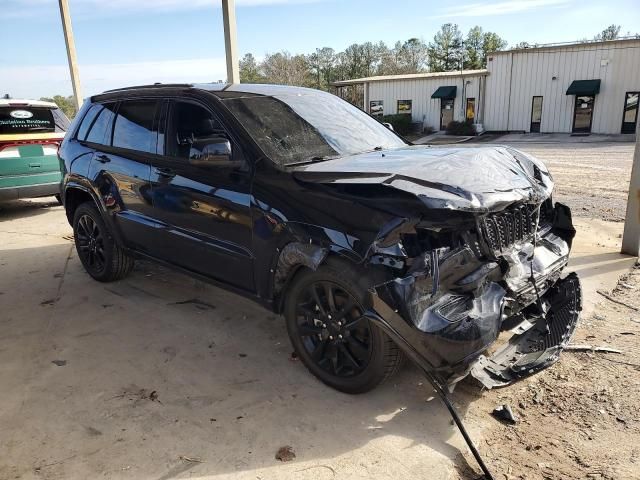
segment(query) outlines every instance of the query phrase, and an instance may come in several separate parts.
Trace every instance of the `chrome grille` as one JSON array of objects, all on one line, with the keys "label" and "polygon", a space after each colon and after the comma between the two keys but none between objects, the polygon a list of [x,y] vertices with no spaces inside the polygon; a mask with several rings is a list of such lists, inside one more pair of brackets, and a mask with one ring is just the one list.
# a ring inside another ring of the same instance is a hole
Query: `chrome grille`
[{"label": "chrome grille", "polygon": [[487,246],[492,252],[501,252],[515,243],[532,238],[536,227],[536,219],[538,207],[535,205],[525,204],[486,216],[480,222],[480,227],[482,235]]}]

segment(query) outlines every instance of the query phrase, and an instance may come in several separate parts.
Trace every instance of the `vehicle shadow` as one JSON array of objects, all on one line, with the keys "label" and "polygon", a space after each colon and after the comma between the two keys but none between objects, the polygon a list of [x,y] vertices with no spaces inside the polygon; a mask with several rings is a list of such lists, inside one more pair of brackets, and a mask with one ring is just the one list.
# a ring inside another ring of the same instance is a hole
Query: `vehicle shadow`
[{"label": "vehicle shadow", "polygon": [[[9,435],[0,442],[0,474],[27,476],[38,474],[63,478],[136,478],[165,479],[186,476],[232,476],[236,478],[319,478],[343,478],[451,478],[454,459],[467,449],[443,405],[418,370],[408,364],[395,378],[368,394],[349,396],[328,388],[311,376],[300,362],[293,358],[283,320],[251,301],[148,262],[138,262],[132,275],[123,281],[103,285],[90,279],[68,243],[0,252],[3,274],[0,291],[4,314],[0,342],[0,383],[7,387],[0,405],[0,429]],[[475,395],[467,387],[451,395],[463,418]],[[273,458],[279,448],[289,445],[295,450],[296,460],[284,464]],[[39,274],[28,274],[31,262],[40,264]]]},{"label": "vehicle shadow", "polygon": [[54,197],[42,197],[44,198],[27,199],[23,199],[4,202],[0,202],[0,222],[7,221],[19,218],[26,218],[46,213],[51,209],[57,207],[62,208]]}]

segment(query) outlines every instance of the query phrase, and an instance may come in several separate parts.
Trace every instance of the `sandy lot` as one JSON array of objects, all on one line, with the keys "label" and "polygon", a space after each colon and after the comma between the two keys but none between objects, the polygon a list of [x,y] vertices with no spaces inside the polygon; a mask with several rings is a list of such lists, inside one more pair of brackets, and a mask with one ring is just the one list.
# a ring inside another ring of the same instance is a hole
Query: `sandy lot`
[{"label": "sandy lot", "polygon": [[554,200],[565,203],[571,207],[574,215],[579,217],[596,218],[609,221],[624,222],[631,169],[635,144],[631,143],[563,143],[543,144],[522,142],[510,144],[514,147],[536,156],[547,163],[556,184]]},{"label": "sandy lot", "polygon": [[[422,377],[409,365],[390,382],[367,395],[350,396],[331,390],[313,378],[299,362],[291,360],[291,349],[282,318],[275,316],[250,301],[149,263],[139,262],[130,278],[111,284],[96,283],[83,271],[71,240],[71,231],[61,207],[35,201],[18,203],[0,212],[0,479],[37,479],[100,478],[120,479],[221,478],[247,479],[420,478],[449,479],[454,473],[453,459],[464,445],[440,402],[433,399]],[[278,448],[289,445],[294,449],[296,460],[284,464],[274,458]]]},{"label": "sandy lot", "polygon": [[[0,211],[0,479],[110,478],[115,479],[228,478],[254,479],[311,478],[441,479],[474,478],[475,463],[445,410],[422,377],[409,364],[389,383],[366,395],[346,396],[321,385],[293,358],[283,321],[250,301],[150,263],[138,262],[132,275],[123,281],[104,285],[89,279],[77,258],[63,210],[46,199],[5,205]],[[633,261],[617,254],[622,223],[577,218],[580,236],[570,265],[579,272],[589,293],[588,307],[577,340],[620,347],[622,354],[566,353],[555,367],[525,382],[498,391],[481,392],[467,384],[456,390],[452,398],[497,478],[584,478],[590,474],[608,478],[634,478],[638,461],[638,415],[633,403],[638,394],[638,313],[598,297],[596,289],[612,290]],[[557,166],[562,147],[518,146],[550,162],[559,189],[557,198],[575,206],[590,199],[580,172],[598,170],[598,156],[585,151],[565,152],[576,167]],[[618,155],[618,178],[624,178],[632,149],[627,145],[601,146],[600,158]],[[503,426],[488,415],[497,404],[509,402],[522,420],[515,426]],[[615,294],[625,301],[637,300],[638,278],[628,278]],[[274,459],[277,449],[291,445],[297,457],[286,464]],[[593,200],[595,207],[583,213],[605,218],[610,203]],[[619,454],[610,452],[611,438],[620,442]],[[618,190],[602,185],[602,192],[617,198]],[[543,391],[543,402],[533,401],[539,389]]]}]

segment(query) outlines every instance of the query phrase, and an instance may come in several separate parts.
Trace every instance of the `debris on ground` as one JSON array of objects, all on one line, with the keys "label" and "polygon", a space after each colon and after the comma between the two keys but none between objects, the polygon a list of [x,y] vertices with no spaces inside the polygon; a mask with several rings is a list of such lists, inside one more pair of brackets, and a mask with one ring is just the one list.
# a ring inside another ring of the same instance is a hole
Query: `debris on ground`
[{"label": "debris on ground", "polygon": [[205,310],[216,309],[216,306],[196,298],[166,304],[169,305],[186,305],[190,304],[195,306],[198,310]]},{"label": "debris on ground", "polygon": [[135,385],[128,388],[124,389],[122,393],[114,396],[113,398],[125,398],[136,403],[138,403],[144,400],[149,400],[153,402],[156,402],[162,405],[162,403],[159,399],[158,391],[154,390],[150,391],[148,389],[136,387]]},{"label": "debris on ground", "polygon": [[66,360],[54,360],[50,363],[52,363],[58,366],[64,366],[68,363],[67,362]]},{"label": "debris on ground", "polygon": [[201,458],[197,457],[193,457],[182,455],[180,455],[179,458],[181,460],[190,463],[204,463],[204,462]]},{"label": "debris on ground", "polygon": [[565,348],[566,351],[573,351],[582,352],[586,351],[590,352],[611,353],[622,354],[623,352],[619,349],[603,346],[596,346],[585,344],[573,344],[571,345],[567,345]]},{"label": "debris on ground", "polygon": [[504,404],[497,407],[493,410],[492,415],[497,419],[503,422],[508,424],[515,425],[519,420],[517,416],[513,412],[511,408],[508,404]]},{"label": "debris on ground", "polygon": [[298,354],[294,351],[293,351],[290,356],[289,359],[292,361],[297,361],[298,359]]},{"label": "debris on ground", "polygon": [[286,446],[280,447],[276,453],[275,458],[283,462],[287,462],[292,460],[296,458],[296,455],[291,446],[287,445]]},{"label": "debris on ground", "polygon": [[637,307],[623,301],[617,299],[612,296],[601,290],[597,290],[597,294],[598,293],[604,297],[612,302],[616,303],[616,304],[624,306],[632,310],[636,311],[640,311],[640,308]]}]

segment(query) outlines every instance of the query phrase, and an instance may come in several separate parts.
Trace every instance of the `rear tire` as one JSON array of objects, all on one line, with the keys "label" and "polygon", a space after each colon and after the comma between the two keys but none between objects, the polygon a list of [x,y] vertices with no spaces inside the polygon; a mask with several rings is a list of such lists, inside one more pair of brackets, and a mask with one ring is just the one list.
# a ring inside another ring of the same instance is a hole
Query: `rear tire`
[{"label": "rear tire", "polygon": [[287,295],[284,312],[289,337],[298,356],[309,371],[325,384],[344,393],[355,394],[368,392],[394,374],[400,367],[404,357],[397,345],[377,326],[362,316],[367,291],[366,276],[358,275],[353,265],[331,258],[315,271],[306,270],[295,277],[294,283]]},{"label": "rear tire", "polygon": [[135,261],[117,245],[97,208],[93,202],[86,202],[78,206],[74,214],[73,225],[74,236],[77,253],[86,271],[96,280],[103,282],[110,282],[122,279],[130,273]]}]

